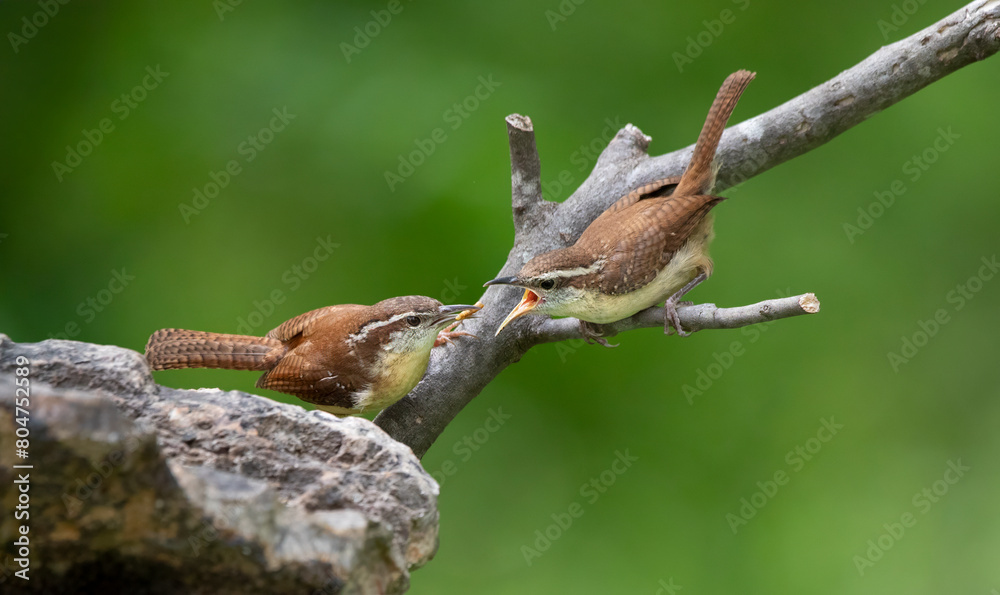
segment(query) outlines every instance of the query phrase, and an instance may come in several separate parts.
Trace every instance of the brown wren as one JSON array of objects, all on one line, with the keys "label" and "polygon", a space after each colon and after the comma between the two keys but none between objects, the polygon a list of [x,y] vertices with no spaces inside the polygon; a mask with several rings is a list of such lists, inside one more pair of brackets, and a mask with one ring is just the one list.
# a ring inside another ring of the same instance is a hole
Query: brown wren
[{"label": "brown wren", "polygon": [[444,305],[429,297],[408,296],[387,299],[370,306],[350,304],[329,306],[305,313],[285,322],[262,337],[163,328],[153,333],[147,344],[145,355],[153,370],[189,368],[216,368],[266,371],[255,386],[294,395],[336,415],[348,415],[379,411],[398,401],[415,387],[426,371],[432,347],[448,342],[454,337],[468,334],[444,329],[459,317],[466,318],[469,310],[478,310],[480,306]]},{"label": "brown wren", "polygon": [[604,324],[623,319],[665,300],[665,333],[673,325],[681,336],[689,335],[681,327],[676,310],[681,297],[711,275],[713,264],[707,250],[713,235],[711,209],[724,198],[710,194],[715,182],[714,158],[722,133],[742,93],[756,74],[743,70],[728,76],[711,107],[687,168],[681,176],[658,180],[637,189],[621,198],[592,222],[573,245],[535,256],[514,276],[493,279],[484,285],[511,285],[525,288],[523,298],[498,328],[497,335],[512,321],[528,313],[578,317],[585,337],[607,344],[588,323]]}]

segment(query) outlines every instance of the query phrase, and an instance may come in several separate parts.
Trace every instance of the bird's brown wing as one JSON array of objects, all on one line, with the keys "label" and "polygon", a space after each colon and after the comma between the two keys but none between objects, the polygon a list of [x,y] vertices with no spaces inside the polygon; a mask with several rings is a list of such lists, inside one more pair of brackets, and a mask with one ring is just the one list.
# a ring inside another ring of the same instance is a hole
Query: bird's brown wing
[{"label": "bird's brown wing", "polygon": [[319,405],[340,407],[346,409],[354,409],[354,395],[365,388],[362,379],[344,370],[333,370],[312,363],[310,359],[301,355],[291,353],[282,359],[276,366],[261,377],[256,384],[257,387],[269,389],[296,396],[306,401]]},{"label": "bird's brown wing", "polygon": [[620,212],[610,223],[620,223],[619,227],[605,238],[601,251],[605,255],[606,261],[602,272],[601,291],[614,295],[631,292],[649,283],[688,240],[695,229],[722,197],[703,195],[673,196],[662,200],[637,202],[627,209]]},{"label": "bird's brown wing", "polygon": [[287,321],[268,333],[268,337],[280,340],[289,347],[289,352],[270,370],[259,379],[256,386],[290,394],[315,404],[353,409],[353,395],[366,388],[367,382],[358,372],[359,368],[356,356],[348,351],[347,343],[340,341],[325,341],[318,345],[308,339],[314,334],[329,335],[327,327],[335,322],[342,316],[354,313],[365,306],[347,304],[326,307],[307,312]]},{"label": "bird's brown wing", "polygon": [[266,337],[277,339],[284,342],[293,340],[296,336],[305,333],[307,335],[313,324],[329,315],[345,314],[350,310],[359,306],[348,304],[330,306],[313,310],[302,314],[286,321],[268,333]]},{"label": "bird's brown wing", "polygon": [[653,181],[635,189],[620,198],[601,214],[595,221],[599,221],[612,215],[642,200],[669,196],[680,181],[680,176],[674,176]]}]

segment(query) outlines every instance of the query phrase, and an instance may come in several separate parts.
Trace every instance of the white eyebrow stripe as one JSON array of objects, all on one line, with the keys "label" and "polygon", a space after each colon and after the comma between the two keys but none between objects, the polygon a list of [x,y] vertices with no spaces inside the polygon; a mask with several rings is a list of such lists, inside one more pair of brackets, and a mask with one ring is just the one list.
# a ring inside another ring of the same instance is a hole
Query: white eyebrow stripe
[{"label": "white eyebrow stripe", "polygon": [[357,333],[349,335],[348,339],[349,343],[354,344],[365,340],[370,330],[387,325],[414,314],[416,312],[411,311],[395,315],[386,320],[367,323]]},{"label": "white eyebrow stripe", "polygon": [[605,263],[604,258],[596,261],[588,267],[578,267],[571,269],[556,270],[539,275],[538,278],[542,280],[560,278],[572,277],[580,275],[584,275],[593,273],[601,269]]}]

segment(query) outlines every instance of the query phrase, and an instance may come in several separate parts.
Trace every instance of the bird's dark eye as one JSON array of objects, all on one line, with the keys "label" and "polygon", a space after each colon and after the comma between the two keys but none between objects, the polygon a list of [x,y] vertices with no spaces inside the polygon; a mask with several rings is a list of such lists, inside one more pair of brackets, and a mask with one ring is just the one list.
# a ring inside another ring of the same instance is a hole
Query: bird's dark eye
[{"label": "bird's dark eye", "polygon": [[555,281],[551,279],[543,280],[539,285],[541,289],[546,290],[550,290],[555,286]]},{"label": "bird's dark eye", "polygon": [[415,315],[411,315],[406,318],[406,322],[412,327],[416,327],[420,325],[421,319]]}]

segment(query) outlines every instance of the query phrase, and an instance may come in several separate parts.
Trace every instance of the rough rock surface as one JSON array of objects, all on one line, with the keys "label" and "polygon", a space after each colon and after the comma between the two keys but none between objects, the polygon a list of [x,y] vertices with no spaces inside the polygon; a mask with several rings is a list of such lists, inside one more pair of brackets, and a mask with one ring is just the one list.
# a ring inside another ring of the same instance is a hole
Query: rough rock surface
[{"label": "rough rock surface", "polygon": [[[57,340],[21,345],[0,334],[0,500],[5,514],[0,519],[0,591],[51,593],[101,592],[168,593],[389,593],[406,591],[410,570],[427,562],[437,550],[437,485],[408,448],[365,419],[336,417],[236,391],[170,389],[154,383],[143,356],[128,349]],[[30,384],[28,459],[16,457],[16,436],[15,381],[18,355],[27,358]],[[12,546],[23,523],[29,527],[30,582],[16,577],[18,550]],[[17,520],[12,512],[20,501],[18,473],[30,474],[28,519]],[[17,464],[32,464],[33,469],[13,469]]]}]

